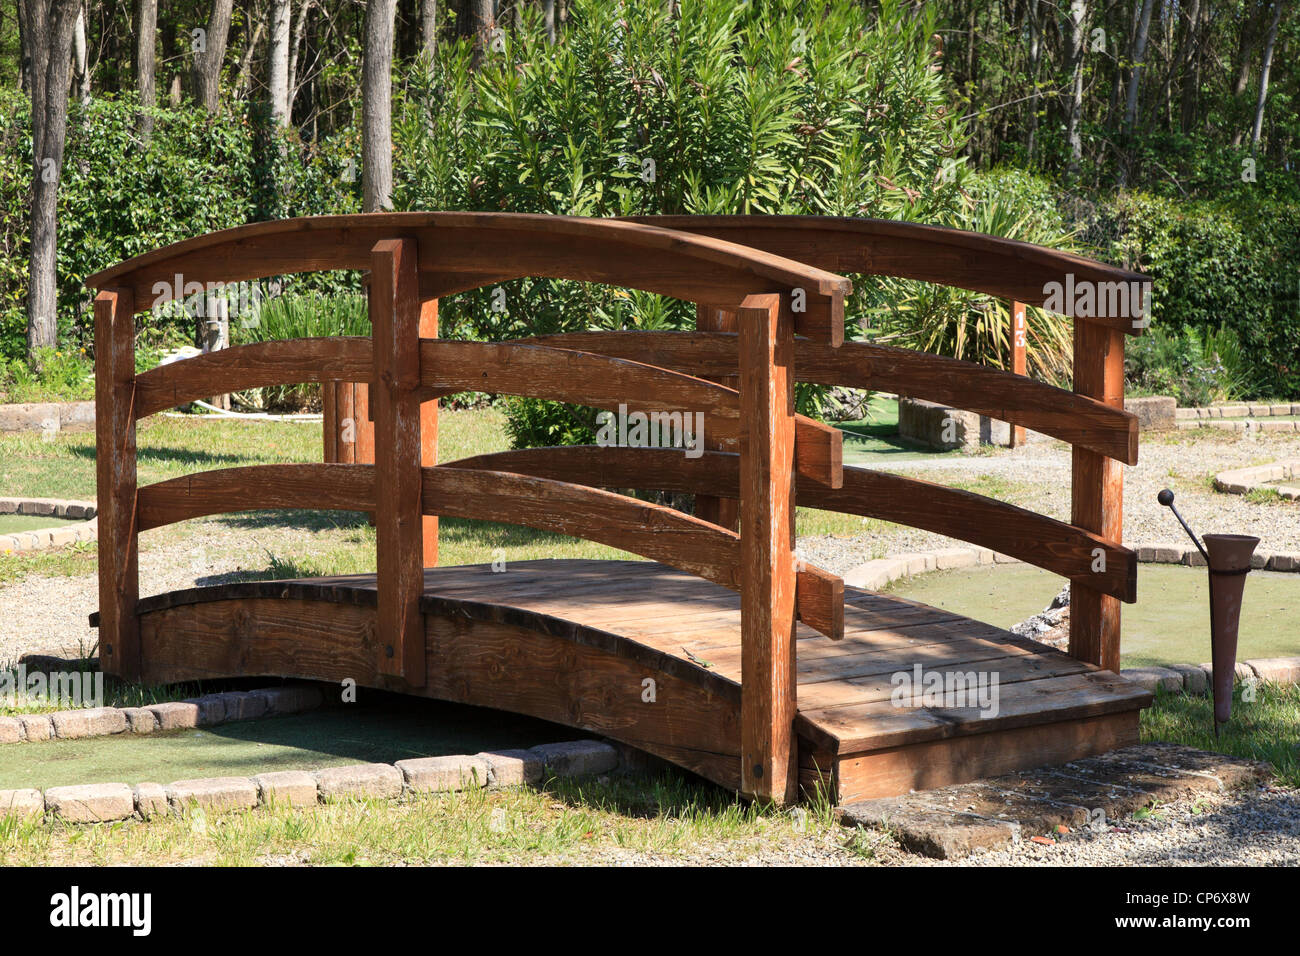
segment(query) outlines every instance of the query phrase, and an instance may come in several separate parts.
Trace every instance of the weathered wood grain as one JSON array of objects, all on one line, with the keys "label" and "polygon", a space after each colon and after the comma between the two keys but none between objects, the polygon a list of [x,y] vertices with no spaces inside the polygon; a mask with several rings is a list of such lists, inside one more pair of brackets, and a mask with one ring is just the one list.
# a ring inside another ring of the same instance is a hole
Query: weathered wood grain
[{"label": "weathered wood grain", "polygon": [[424,548],[422,519],[420,361],[419,349],[421,309],[417,273],[418,249],[414,239],[394,239],[377,242],[372,252],[369,309],[373,331],[374,389],[370,395],[375,429],[375,466],[376,564],[379,592],[379,629],[383,644],[379,658],[379,671],[421,687],[425,678],[425,635],[419,605],[423,589]]},{"label": "weathered wood grain", "polygon": [[100,650],[102,670],[126,680],[136,680],[140,672],[140,642],[136,606],[139,591],[138,570],[136,438],[135,421],[136,386],[134,347],[134,305],[130,289],[107,289],[97,294],[94,304],[95,325],[96,459],[100,625]]}]

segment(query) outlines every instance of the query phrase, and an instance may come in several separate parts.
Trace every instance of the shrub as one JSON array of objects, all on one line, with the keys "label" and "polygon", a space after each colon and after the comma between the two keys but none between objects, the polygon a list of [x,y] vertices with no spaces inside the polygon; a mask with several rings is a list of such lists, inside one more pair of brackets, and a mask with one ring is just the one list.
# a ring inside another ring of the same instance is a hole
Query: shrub
[{"label": "shrub", "polygon": [[1125,365],[1126,377],[1133,393],[1171,395],[1183,406],[1203,406],[1240,397],[1249,387],[1248,371],[1242,361],[1240,347],[1233,332],[1226,328],[1203,332],[1191,327],[1180,330],[1168,330],[1162,327],[1153,327],[1131,342],[1126,350]]}]

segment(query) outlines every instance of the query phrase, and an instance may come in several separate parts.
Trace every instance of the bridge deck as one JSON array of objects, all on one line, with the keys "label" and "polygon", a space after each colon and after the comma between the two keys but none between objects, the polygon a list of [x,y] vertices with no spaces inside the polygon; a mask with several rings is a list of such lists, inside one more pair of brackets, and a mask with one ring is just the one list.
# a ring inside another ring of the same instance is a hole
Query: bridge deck
[{"label": "bridge deck", "polygon": [[[503,574],[484,566],[431,568],[425,574],[427,685],[410,692],[526,713],[602,733],[664,757],[729,787],[738,784],[741,660],[739,596],[729,590],[650,561],[545,560],[511,563]],[[1138,713],[1151,696],[1126,680],[1009,632],[899,597],[846,588],[845,638],[836,642],[800,625],[797,637],[797,730],[801,781],[810,786],[822,772],[845,800],[903,792],[1097,753],[1136,741]],[[355,681],[364,686],[394,686],[376,670],[375,577],[357,576],[221,585],[162,594],[139,602],[144,677],[155,680],[263,674]],[[912,675],[918,664],[924,673],[981,675],[997,682],[996,710],[981,706],[951,707],[941,700],[893,701],[897,673]]]}]

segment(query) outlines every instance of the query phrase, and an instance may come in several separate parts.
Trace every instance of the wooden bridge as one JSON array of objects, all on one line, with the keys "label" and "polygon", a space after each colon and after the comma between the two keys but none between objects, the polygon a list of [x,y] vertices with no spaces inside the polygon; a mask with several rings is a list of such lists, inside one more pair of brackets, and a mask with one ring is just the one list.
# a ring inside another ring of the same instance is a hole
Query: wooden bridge
[{"label": "wooden bridge", "polygon": [[[621,221],[509,214],[415,213],[313,218],[249,225],[152,251],[95,276],[100,602],[100,651],[104,669],[127,679],[162,681],[254,675],[340,680],[534,715],[622,740],[748,795],[783,801],[820,785],[841,800],[890,794],[1096,753],[1133,742],[1147,694],[1118,676],[1121,601],[1135,601],[1136,556],[1121,545],[1121,465],[1137,461],[1137,422],[1123,410],[1123,336],[1140,331],[1129,316],[1076,317],[1072,393],[1010,373],[922,353],[842,340],[848,280],[830,270],[931,280],[1041,306],[1049,283],[1144,283],[1144,276],[1018,242],[907,223],[801,217],[671,217]],[[1069,524],[965,491],[842,464],[840,431],[793,413],[798,381],[894,391],[980,412],[1073,445],[1073,517]],[[994,549],[1069,578],[1074,588],[1069,655],[933,607],[852,588],[794,555],[795,505],[897,521]],[[138,534],[206,514],[292,508],[370,511],[377,527],[375,575],[229,584],[139,597]],[[372,335],[243,345],[135,374],[134,318],[182,283],[232,283],[297,272],[368,269]],[[137,487],[135,422],[185,402],[234,390],[322,381],[327,395],[326,462],[220,469]],[[693,458],[674,448],[584,446],[519,450],[444,463],[437,461],[437,398],[466,389],[651,413],[703,413],[709,450]],[[645,290],[697,303],[698,332],[590,332],[492,344],[438,339],[438,298],[520,277],[564,278]],[[507,568],[437,566],[438,515],[511,523],[606,543],[649,561],[518,561]],[[996,707],[896,692],[896,675],[923,672],[996,682]],[[604,489],[683,491],[697,496],[694,516]],[[340,418],[356,417],[362,440],[341,442]]]}]

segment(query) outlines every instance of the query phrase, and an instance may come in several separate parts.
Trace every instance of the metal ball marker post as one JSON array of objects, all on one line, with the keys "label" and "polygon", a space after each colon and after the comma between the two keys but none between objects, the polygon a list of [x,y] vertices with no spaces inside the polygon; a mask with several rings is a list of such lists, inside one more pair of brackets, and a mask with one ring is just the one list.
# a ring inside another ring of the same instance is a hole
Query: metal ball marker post
[{"label": "metal ball marker post", "polygon": [[1202,545],[1174,505],[1174,493],[1169,488],[1158,492],[1157,501],[1170,509],[1205,559],[1209,571],[1214,713],[1216,738],[1221,724],[1230,719],[1242,598],[1246,576],[1251,569],[1251,558],[1260,539],[1252,536],[1225,534],[1205,534]]}]

